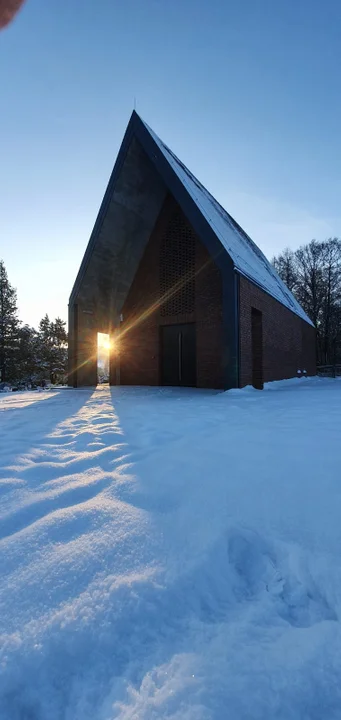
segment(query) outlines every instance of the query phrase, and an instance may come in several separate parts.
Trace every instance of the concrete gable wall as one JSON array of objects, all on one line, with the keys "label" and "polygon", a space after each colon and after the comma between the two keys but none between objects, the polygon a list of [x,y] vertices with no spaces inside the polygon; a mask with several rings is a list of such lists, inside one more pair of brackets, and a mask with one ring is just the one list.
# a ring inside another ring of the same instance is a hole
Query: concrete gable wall
[{"label": "concrete gable wall", "polygon": [[[128,291],[164,200],[166,189],[147,156],[137,140],[133,139],[128,151],[111,200],[75,301],[70,309],[69,328],[70,354],[70,372],[77,364],[78,370],[78,385],[94,385],[97,381],[97,332],[111,332],[118,323],[121,310]],[[75,313],[77,313],[78,338],[74,339]]]}]

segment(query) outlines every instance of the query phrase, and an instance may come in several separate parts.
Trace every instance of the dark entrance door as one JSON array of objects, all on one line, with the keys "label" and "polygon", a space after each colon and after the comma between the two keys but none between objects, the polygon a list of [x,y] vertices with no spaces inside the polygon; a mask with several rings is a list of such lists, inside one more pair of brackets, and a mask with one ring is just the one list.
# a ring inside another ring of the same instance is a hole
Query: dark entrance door
[{"label": "dark entrance door", "polygon": [[161,379],[162,385],[196,387],[196,350],[195,323],[161,326]]},{"label": "dark entrance door", "polygon": [[252,347],[252,384],[257,389],[263,389],[263,347],[262,316],[262,312],[252,307],[251,313]]}]

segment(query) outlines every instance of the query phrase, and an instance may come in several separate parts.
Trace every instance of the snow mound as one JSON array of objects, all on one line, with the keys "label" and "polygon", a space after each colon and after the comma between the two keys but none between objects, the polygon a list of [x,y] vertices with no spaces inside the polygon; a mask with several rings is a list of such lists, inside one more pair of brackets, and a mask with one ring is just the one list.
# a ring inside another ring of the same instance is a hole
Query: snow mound
[{"label": "snow mound", "polygon": [[338,432],[341,382],[324,379],[303,379],[271,385],[271,392],[241,391],[224,393],[156,388],[107,388],[2,395],[0,402],[0,573],[0,720],[219,720],[223,718],[296,720],[340,717],[341,625],[341,564],[339,559],[341,496],[339,480],[340,454]]}]

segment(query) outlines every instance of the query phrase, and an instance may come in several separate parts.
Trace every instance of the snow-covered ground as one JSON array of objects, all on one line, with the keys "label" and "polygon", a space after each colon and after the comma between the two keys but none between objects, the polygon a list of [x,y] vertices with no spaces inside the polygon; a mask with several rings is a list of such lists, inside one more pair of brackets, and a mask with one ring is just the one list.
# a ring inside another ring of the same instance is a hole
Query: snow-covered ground
[{"label": "snow-covered ground", "polygon": [[337,380],[303,380],[269,385],[263,393],[249,389],[224,394],[201,391],[107,387],[0,395],[0,579],[0,720],[264,720],[335,720],[341,718],[341,451],[340,432],[341,382]]}]

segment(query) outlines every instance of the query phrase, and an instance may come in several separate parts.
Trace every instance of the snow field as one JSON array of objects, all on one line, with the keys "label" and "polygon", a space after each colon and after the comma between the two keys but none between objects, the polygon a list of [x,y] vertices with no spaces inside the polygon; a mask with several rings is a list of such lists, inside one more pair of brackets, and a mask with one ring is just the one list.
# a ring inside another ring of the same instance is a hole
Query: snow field
[{"label": "snow field", "polygon": [[272,384],[262,393],[249,389],[222,394],[203,391],[139,388],[105,388],[1,395],[0,400],[0,720],[160,720],[220,720],[224,718],[306,720],[341,718],[341,639],[339,618],[341,609],[341,505],[339,428],[341,384],[338,380],[304,379]]}]

